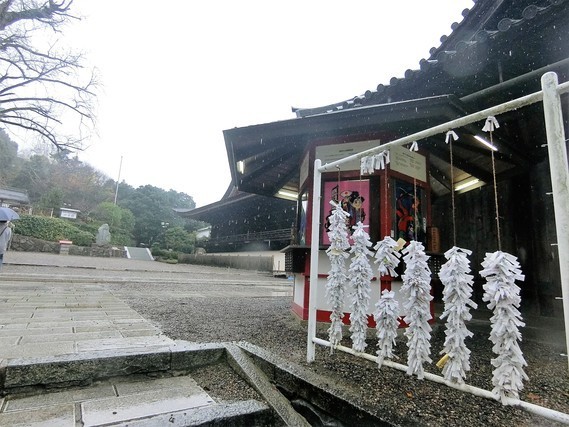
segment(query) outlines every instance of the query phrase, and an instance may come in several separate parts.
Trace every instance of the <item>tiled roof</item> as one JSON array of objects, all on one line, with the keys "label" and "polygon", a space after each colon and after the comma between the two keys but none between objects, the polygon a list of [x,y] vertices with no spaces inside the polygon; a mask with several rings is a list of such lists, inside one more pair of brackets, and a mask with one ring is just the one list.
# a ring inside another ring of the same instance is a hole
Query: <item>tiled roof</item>
[{"label": "tiled roof", "polygon": [[27,193],[23,190],[7,188],[3,188],[5,189],[0,189],[0,200],[7,202],[11,202],[29,204],[29,199]]},{"label": "tiled roof", "polygon": [[[292,108],[298,118],[319,114],[400,100],[406,89],[418,81],[426,81],[430,75],[438,73],[448,64],[461,59],[475,57],[479,51],[484,52],[484,45],[499,42],[500,37],[515,30],[531,26],[533,21],[537,26],[541,20],[535,18],[540,17],[544,20],[567,7],[568,0],[477,0],[471,9],[466,9],[462,11],[463,20],[459,23],[455,22],[451,25],[452,33],[448,36],[444,35],[440,38],[441,44],[438,48],[431,48],[429,58],[420,60],[418,69],[405,71],[404,78],[391,77],[388,85],[380,84],[373,90],[368,90],[363,94],[350,99],[337,103],[315,108]],[[435,94],[421,94],[422,97]]]}]

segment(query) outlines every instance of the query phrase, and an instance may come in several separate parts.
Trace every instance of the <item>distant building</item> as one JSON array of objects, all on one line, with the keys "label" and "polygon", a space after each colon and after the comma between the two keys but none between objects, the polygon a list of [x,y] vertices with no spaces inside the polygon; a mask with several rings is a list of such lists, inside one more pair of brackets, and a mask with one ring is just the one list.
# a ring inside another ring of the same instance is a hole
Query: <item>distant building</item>
[{"label": "distant building", "polygon": [[199,241],[205,240],[209,238],[211,234],[211,231],[212,227],[210,226],[196,230],[196,240]]},{"label": "distant building", "polygon": [[[227,129],[224,133],[232,180],[238,191],[250,197],[276,198],[294,194],[298,204],[293,240],[287,250],[287,272],[294,273],[293,311],[307,320],[310,282],[311,258],[320,257],[317,286],[324,288],[329,267],[325,251],[329,246],[326,226],[332,200],[340,203],[353,220],[361,219],[374,243],[386,236],[424,242],[429,253],[433,278],[433,293],[441,295],[441,284],[436,282],[437,265],[444,262],[444,251],[454,245],[473,250],[469,259],[475,272],[474,299],[481,307],[485,280],[477,273],[486,254],[499,248],[518,257],[526,279],[520,286],[524,313],[563,319],[562,292],[555,221],[547,145],[542,103],[530,104],[497,116],[499,128],[488,143],[488,133],[483,132],[484,121],[453,128],[459,140],[448,144],[443,132],[432,137],[418,138],[418,144],[390,148],[391,163],[362,177],[359,159],[365,151],[479,111],[541,90],[540,79],[545,72],[555,71],[561,83],[569,81],[569,6],[565,0],[477,0],[471,9],[464,9],[462,22],[451,24],[452,33],[441,37],[441,46],[431,48],[429,57],[420,60],[417,68],[350,99],[314,108],[293,108],[296,118]],[[350,156],[354,160],[324,171],[318,194],[314,194],[314,165],[317,158],[325,165]],[[382,289],[399,290],[400,279],[383,278],[374,283],[371,298],[376,301]],[[323,296],[316,303],[318,321],[328,321],[331,312]],[[321,215],[317,220],[319,242],[312,242],[313,205]],[[368,66],[364,57],[359,63],[345,66]],[[225,210],[225,224],[230,220],[230,211]],[[312,246],[318,247],[318,254],[311,254]],[[567,127],[567,112],[563,123]]]},{"label": "distant building", "polygon": [[74,209],[66,208],[60,208],[60,217],[63,218],[72,219],[76,219],[78,214],[82,211]]},{"label": "distant building", "polygon": [[26,190],[20,189],[11,188],[5,187],[7,188],[0,188],[0,205],[7,207],[19,207],[21,208],[29,206],[30,203],[28,195]]},{"label": "distant building", "polygon": [[208,253],[223,252],[252,251],[279,250],[290,244],[296,215],[296,201],[287,200],[242,192],[237,190],[232,183],[220,201],[196,209],[177,209],[176,211],[180,216],[205,222],[211,224],[211,229],[209,239],[200,241],[200,247],[204,248]]}]

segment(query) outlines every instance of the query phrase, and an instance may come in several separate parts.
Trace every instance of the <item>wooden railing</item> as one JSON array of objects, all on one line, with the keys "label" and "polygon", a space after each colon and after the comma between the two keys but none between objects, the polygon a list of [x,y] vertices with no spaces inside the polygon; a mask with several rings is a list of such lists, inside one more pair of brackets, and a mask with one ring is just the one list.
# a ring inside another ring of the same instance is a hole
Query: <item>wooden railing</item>
[{"label": "wooden railing", "polygon": [[205,245],[210,245],[218,243],[226,243],[230,242],[235,243],[243,243],[259,241],[286,241],[291,239],[292,233],[292,229],[280,229],[276,230],[272,230],[266,231],[232,235],[216,237],[217,238],[211,238],[205,241]]}]

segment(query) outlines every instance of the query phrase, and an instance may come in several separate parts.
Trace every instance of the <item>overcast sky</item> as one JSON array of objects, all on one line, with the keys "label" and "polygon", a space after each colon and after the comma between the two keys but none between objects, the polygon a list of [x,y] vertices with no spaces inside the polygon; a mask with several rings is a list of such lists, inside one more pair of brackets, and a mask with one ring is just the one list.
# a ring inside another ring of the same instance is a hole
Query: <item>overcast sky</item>
[{"label": "overcast sky", "polygon": [[429,48],[440,46],[440,36],[450,34],[452,22],[460,22],[462,9],[473,6],[472,0],[337,1],[333,0],[242,1],[130,0],[74,0],[74,10],[86,18],[64,31],[73,47],[85,51],[90,63],[99,70],[102,85],[98,98],[98,132],[80,158],[116,180],[122,155],[121,180],[135,187],[148,184],[190,194],[199,207],[219,200],[231,182],[222,130],[294,118],[291,107],[314,107],[342,101],[376,88],[379,83],[387,84],[392,76],[401,77],[407,68],[418,69],[419,59],[429,57]]}]

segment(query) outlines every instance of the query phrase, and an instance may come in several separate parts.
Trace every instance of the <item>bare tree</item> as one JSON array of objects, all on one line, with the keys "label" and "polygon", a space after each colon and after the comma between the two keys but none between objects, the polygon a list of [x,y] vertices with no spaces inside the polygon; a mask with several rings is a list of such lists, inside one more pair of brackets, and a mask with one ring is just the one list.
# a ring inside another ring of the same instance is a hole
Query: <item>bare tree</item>
[{"label": "bare tree", "polygon": [[[60,35],[63,25],[78,18],[69,13],[73,0],[52,1],[22,0],[0,0],[0,122],[8,128],[17,128],[30,131],[44,141],[52,144],[59,150],[71,151],[81,149],[85,134],[94,125],[93,102],[95,98],[94,90],[96,83],[93,71],[84,72],[82,55],[73,53],[68,50],[60,50],[58,40],[47,35]],[[68,132],[72,125],[74,131]]]}]

